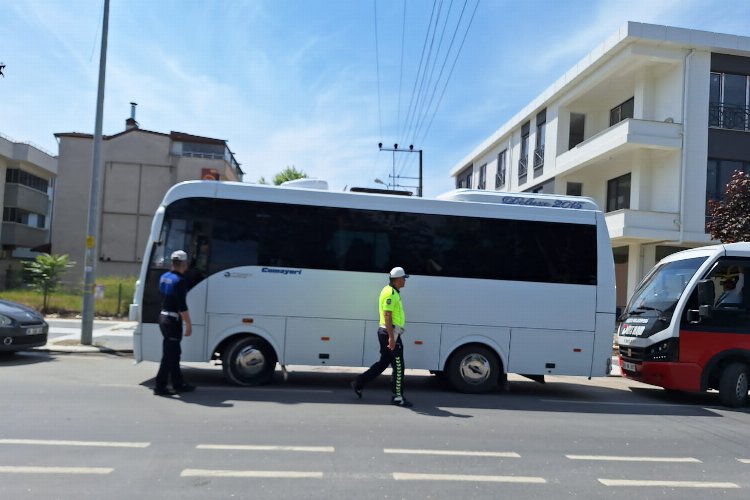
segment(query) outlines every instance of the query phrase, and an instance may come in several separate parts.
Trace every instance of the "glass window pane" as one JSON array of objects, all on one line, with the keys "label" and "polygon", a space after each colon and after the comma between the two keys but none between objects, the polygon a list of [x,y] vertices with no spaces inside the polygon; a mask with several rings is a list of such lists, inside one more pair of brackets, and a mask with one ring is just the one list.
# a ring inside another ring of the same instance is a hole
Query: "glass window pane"
[{"label": "glass window pane", "polygon": [[726,74],[724,82],[724,105],[746,106],[746,86],[747,78],[743,75],[738,75]]}]

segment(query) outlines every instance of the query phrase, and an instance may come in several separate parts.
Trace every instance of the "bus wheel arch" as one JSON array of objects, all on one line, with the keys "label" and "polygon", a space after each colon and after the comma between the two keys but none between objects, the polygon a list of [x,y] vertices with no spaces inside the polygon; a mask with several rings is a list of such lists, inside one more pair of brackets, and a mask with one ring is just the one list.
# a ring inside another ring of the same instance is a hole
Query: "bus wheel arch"
[{"label": "bus wheel arch", "polygon": [[701,382],[700,391],[706,391],[712,389],[719,389],[722,374],[726,367],[733,363],[741,363],[750,366],[750,351],[741,349],[733,349],[721,352],[716,355],[706,364],[701,377]]},{"label": "bus wheel arch", "polygon": [[221,356],[223,372],[226,379],[235,385],[250,386],[262,385],[271,381],[278,358],[277,353],[268,341],[257,335],[246,333],[239,333],[224,340],[217,349]]},{"label": "bus wheel arch", "polygon": [[452,351],[445,364],[444,373],[447,380],[455,390],[465,393],[485,393],[497,388],[504,375],[503,362],[496,350],[486,344],[478,342],[473,342],[458,346]]}]

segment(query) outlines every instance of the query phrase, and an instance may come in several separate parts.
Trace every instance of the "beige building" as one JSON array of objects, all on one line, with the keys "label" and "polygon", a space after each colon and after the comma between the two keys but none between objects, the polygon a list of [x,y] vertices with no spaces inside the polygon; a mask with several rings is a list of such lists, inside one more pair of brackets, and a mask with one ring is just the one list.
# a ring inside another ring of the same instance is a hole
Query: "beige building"
[{"label": "beige building", "polygon": [[50,216],[52,212],[51,200],[58,164],[56,157],[31,144],[14,141],[0,134],[0,205],[3,209],[3,216],[0,228],[0,289],[4,289],[8,283],[8,269],[12,276],[20,277],[21,259],[34,257],[34,251],[46,251],[50,240]]},{"label": "beige building", "polygon": [[[103,138],[102,153],[104,167],[100,220],[98,276],[118,275],[135,277],[139,270],[155,210],[170,187],[182,181],[206,179],[234,181],[241,181],[243,173],[224,140],[196,136],[178,132],[162,133],[140,129],[132,113],[123,132]],[[59,143],[59,172],[55,195],[54,217],[51,231],[52,251],[57,254],[68,253],[77,264],[68,275],[68,281],[80,282],[83,277],[92,162],[93,135],[79,133],[56,133]]]}]

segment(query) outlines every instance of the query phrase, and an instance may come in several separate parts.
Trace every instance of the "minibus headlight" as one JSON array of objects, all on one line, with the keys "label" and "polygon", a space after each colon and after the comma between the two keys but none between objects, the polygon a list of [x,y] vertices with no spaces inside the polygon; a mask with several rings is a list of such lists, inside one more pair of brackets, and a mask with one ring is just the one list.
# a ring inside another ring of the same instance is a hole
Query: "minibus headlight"
[{"label": "minibus headlight", "polygon": [[646,359],[650,361],[677,361],[679,356],[679,340],[675,338],[671,338],[658,343],[646,349]]}]

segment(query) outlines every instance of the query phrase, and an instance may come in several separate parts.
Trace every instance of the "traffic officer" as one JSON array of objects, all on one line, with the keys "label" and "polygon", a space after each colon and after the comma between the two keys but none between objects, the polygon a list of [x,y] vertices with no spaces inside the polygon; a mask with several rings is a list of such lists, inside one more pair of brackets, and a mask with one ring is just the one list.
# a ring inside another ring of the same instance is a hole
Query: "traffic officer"
[{"label": "traffic officer", "polygon": [[395,267],[390,272],[390,282],[382,290],[379,297],[379,327],[377,334],[380,347],[380,359],[365,372],[352,381],[351,386],[358,398],[362,397],[363,388],[370,382],[378,376],[390,365],[392,369],[392,404],[404,407],[411,407],[412,405],[403,395],[404,368],[403,347],[401,336],[404,332],[405,316],[400,294],[400,290],[405,286],[406,280],[409,276],[402,267]]},{"label": "traffic officer", "polygon": [[167,396],[175,394],[167,386],[170,378],[173,390],[179,393],[195,391],[195,386],[185,383],[180,366],[181,349],[180,344],[183,334],[183,321],[185,325],[184,336],[189,337],[192,332],[191,318],[186,303],[187,290],[184,278],[184,274],[188,266],[188,258],[186,252],[178,250],[171,254],[171,270],[160,277],[159,288],[162,300],[159,324],[163,339],[163,353],[154,390],[154,395]]}]

